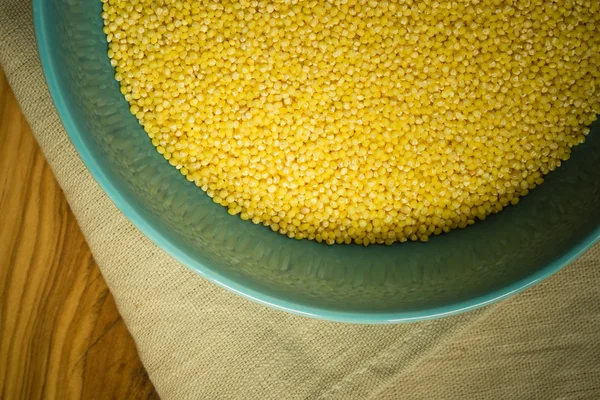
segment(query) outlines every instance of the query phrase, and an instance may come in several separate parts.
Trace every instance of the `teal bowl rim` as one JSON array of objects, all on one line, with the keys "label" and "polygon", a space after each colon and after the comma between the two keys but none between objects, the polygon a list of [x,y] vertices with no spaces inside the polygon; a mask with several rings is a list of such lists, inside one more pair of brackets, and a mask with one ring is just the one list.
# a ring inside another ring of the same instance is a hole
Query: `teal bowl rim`
[{"label": "teal bowl rim", "polygon": [[71,112],[66,105],[62,88],[58,85],[54,65],[51,60],[44,16],[44,0],[33,0],[33,11],[35,32],[39,54],[46,81],[57,112],[72,143],[86,166],[96,181],[119,210],[142,232],[164,251],[187,267],[215,284],[255,302],[280,310],[303,316],[338,322],[369,324],[401,323],[432,319],[458,314],[494,303],[529,288],[555,273],[574,260],[600,240],[600,226],[582,239],[579,243],[564,254],[528,276],[484,295],[438,307],[425,308],[417,311],[379,313],[338,311],[285,300],[256,291],[234,280],[227,278],[211,267],[199,262],[189,255],[175,242],[167,238],[154,226],[142,217],[128,199],[119,192],[105,174],[83,139],[85,133],[80,131],[73,120]]}]

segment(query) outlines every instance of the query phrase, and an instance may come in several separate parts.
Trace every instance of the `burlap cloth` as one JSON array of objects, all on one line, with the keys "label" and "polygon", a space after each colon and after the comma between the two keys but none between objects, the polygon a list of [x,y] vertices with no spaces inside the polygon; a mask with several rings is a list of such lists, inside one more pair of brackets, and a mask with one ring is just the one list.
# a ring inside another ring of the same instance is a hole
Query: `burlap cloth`
[{"label": "burlap cloth", "polygon": [[536,287],[501,303],[473,312],[440,320],[393,326],[353,326],[307,319],[272,310],[229,293],[193,273],[167,255],[142,234],[118,211],[89,174],[71,144],[55,111],[45,84],[35,45],[30,2],[26,0],[0,0],[0,63],[85,235],[129,329],[137,344],[141,358],[159,394],[165,399],[545,399],[600,399],[600,246],[596,247],[576,262]]}]

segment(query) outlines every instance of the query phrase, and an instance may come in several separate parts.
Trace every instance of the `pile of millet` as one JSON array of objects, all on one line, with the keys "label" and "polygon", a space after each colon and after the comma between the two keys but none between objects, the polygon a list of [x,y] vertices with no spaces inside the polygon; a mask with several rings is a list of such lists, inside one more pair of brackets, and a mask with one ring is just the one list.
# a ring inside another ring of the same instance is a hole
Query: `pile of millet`
[{"label": "pile of millet", "polygon": [[411,240],[427,241],[430,236],[467,226],[518,201],[570,157],[571,149],[584,141],[600,109],[600,3],[596,0],[285,0],[237,1],[189,0],[102,0],[104,25],[110,60],[124,97],[160,155],[232,214],[296,239],[308,239],[331,244],[389,244]]}]

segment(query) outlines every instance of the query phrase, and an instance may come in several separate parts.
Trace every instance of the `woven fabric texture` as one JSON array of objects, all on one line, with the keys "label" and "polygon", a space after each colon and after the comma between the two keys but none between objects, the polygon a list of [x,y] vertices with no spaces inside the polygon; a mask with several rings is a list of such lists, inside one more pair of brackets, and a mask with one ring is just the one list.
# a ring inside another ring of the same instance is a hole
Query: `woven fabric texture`
[{"label": "woven fabric texture", "polygon": [[118,211],[89,174],[69,140],[53,107],[38,59],[29,0],[0,0],[0,63],[86,237],[123,317],[137,344],[141,358],[160,396],[165,399],[519,399],[600,399],[600,246],[595,247],[579,260],[541,284],[508,300],[470,313],[439,320],[395,326],[366,326],[337,324],[299,317],[266,308],[225,291],[196,275],[168,256],[143,235]]}]

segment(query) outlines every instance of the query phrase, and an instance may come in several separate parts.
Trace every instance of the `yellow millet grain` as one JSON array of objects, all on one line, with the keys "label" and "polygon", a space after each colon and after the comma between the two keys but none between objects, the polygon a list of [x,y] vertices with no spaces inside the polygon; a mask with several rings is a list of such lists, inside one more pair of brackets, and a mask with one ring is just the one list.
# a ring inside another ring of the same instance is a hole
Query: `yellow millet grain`
[{"label": "yellow millet grain", "polygon": [[354,242],[362,245],[419,240],[471,224],[516,202],[543,181],[543,176],[568,159],[573,146],[582,143],[600,108],[600,3],[596,0],[386,0],[282,0],[276,1],[102,0],[109,56],[123,94],[159,152],[176,168],[231,213],[296,239],[306,238],[329,244]]}]

